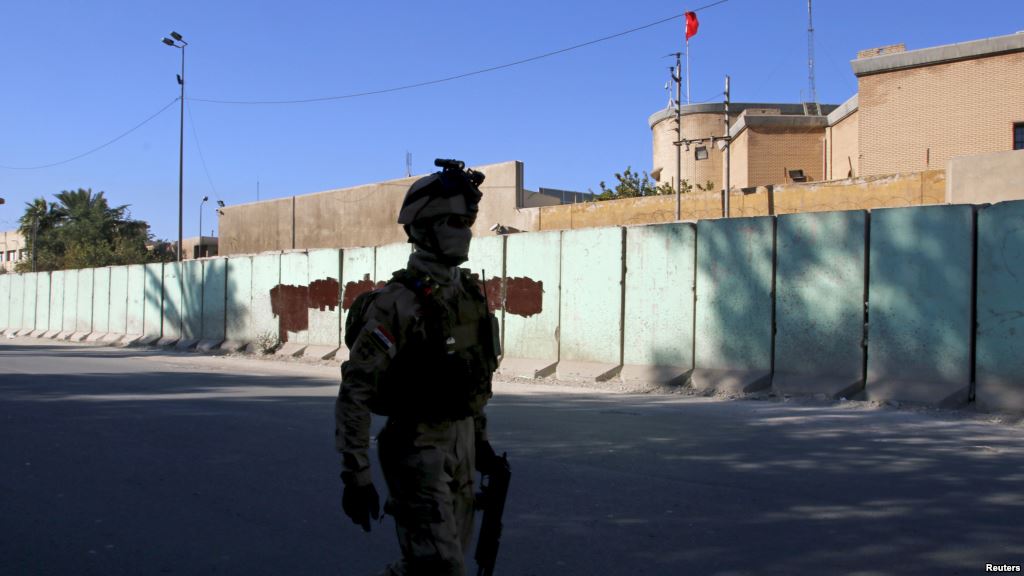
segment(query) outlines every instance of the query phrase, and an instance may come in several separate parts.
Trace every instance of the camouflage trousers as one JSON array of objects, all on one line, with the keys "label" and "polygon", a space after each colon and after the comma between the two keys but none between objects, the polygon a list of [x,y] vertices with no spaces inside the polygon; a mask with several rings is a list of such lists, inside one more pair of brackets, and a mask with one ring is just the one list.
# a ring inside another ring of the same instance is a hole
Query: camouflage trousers
[{"label": "camouflage trousers", "polygon": [[387,574],[398,576],[463,576],[465,572],[464,557],[473,537],[474,521],[474,423],[471,417],[456,421],[433,424],[421,423],[403,423],[390,420],[378,437],[379,456],[389,493],[384,512],[394,516],[402,558],[389,566]]}]

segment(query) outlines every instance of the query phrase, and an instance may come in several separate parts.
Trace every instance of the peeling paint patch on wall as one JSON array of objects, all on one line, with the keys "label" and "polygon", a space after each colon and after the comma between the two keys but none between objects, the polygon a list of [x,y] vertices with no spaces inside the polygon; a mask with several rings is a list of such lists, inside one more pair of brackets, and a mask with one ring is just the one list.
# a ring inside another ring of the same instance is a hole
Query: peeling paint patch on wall
[{"label": "peeling paint patch on wall", "polygon": [[271,311],[278,320],[279,339],[282,343],[288,341],[288,332],[298,332],[307,331],[309,324],[309,310],[313,307],[322,311],[328,308],[333,311],[338,305],[339,296],[338,291],[339,283],[337,279],[329,278],[314,281],[308,286],[299,286],[279,284],[270,290]]},{"label": "peeling paint patch on wall", "polygon": [[[525,317],[529,317],[543,311],[543,281],[536,281],[527,277],[514,277],[507,279],[507,289],[506,312]],[[491,300],[490,293],[487,300]]]},{"label": "peeling paint patch on wall", "polygon": [[309,286],[309,308],[315,308],[321,311],[329,310],[334,311],[337,307],[339,303],[339,289],[340,285],[338,280],[333,278],[328,278],[314,281]]},{"label": "peeling paint patch on wall", "polygon": [[477,285],[486,295],[489,312],[495,312],[501,310],[502,306],[502,296],[501,292],[502,278],[495,276],[485,279],[485,283],[481,283],[479,274],[475,273],[471,273],[471,278],[475,281]]},{"label": "peeling paint patch on wall", "polygon": [[362,280],[354,282],[349,282],[345,285],[342,303],[343,310],[349,310],[357,297],[362,294],[385,286],[386,282],[382,281],[375,283],[371,280],[369,274],[365,274]]}]

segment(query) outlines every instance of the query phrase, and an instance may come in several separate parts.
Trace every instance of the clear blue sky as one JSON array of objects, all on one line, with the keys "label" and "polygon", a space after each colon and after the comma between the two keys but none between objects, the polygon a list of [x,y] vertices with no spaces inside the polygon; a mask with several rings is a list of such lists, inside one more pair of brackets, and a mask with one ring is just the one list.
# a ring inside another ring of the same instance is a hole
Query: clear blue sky
[{"label": "clear blue sky", "polygon": [[[187,98],[235,100],[288,100],[336,96],[433,80],[516,61],[642,26],[713,2],[680,3],[661,0],[472,2],[463,0],[368,2],[312,1],[74,0],[4,3],[0,26],[0,165],[24,167],[61,162],[110,141],[173,101],[178,93],[179,52],[159,40],[174,29],[190,43],[186,54]],[[199,200],[210,195],[203,222],[207,234],[214,225],[213,200],[234,204],[255,201],[257,179],[262,199],[314,192],[405,176],[406,151],[413,153],[413,174],[430,172],[434,157],[456,157],[473,164],[524,160],[526,185],[587,191],[626,167],[650,170],[651,140],[647,117],[667,104],[668,53],[681,49],[681,18],[638,32],[526,64],[450,82],[373,96],[293,105],[234,105],[188,100],[185,133],[185,237],[197,235]],[[799,102],[807,91],[806,0],[730,0],[699,12],[701,30],[691,42],[691,101],[719,101],[725,73],[732,76],[732,98],[739,102]],[[818,100],[838,105],[857,91],[849,63],[858,50],[900,42],[914,49],[1024,31],[1024,1],[978,0],[968,3],[939,0],[817,0],[815,10]],[[178,111],[177,103],[134,132],[102,150],[59,166],[33,170],[0,169],[0,229],[14,228],[27,200],[79,187],[104,191],[113,204],[131,204],[132,216],[149,221],[158,238],[177,237]]]}]

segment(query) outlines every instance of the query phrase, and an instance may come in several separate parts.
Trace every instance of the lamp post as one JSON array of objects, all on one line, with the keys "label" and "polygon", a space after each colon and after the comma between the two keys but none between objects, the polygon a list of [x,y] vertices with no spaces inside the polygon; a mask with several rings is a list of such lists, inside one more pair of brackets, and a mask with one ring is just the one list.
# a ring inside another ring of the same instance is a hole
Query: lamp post
[{"label": "lamp post", "polygon": [[179,142],[179,207],[178,230],[178,261],[183,260],[183,145],[184,106],[185,90],[185,48],[188,44],[179,33],[171,31],[170,34],[171,38],[163,37],[162,42],[170,46],[177,48],[181,50],[181,73],[177,78],[179,84],[181,89],[180,98],[180,119]]},{"label": "lamp post", "polygon": [[208,200],[208,196],[204,196],[200,204],[199,211],[199,241],[198,256],[199,258],[203,257],[203,243],[202,212],[203,206]]}]

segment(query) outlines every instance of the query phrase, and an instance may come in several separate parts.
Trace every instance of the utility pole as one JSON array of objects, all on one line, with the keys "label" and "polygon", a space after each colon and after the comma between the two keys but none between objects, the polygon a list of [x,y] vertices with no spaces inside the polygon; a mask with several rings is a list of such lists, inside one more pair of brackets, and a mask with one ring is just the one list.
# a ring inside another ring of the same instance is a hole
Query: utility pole
[{"label": "utility pole", "polygon": [[725,81],[724,122],[725,136],[725,174],[724,217],[728,218],[730,214],[730,170],[731,150],[730,127],[729,109],[730,101],[730,76],[726,74]]},{"label": "utility pole", "polygon": [[811,103],[817,103],[815,79],[814,52],[814,34],[812,14],[812,0],[808,0],[807,4],[808,14],[808,68],[809,98]]},{"label": "utility pole", "polygon": [[682,180],[681,169],[681,149],[683,136],[681,122],[681,88],[682,84],[681,63],[681,52],[675,52],[676,64],[672,77],[676,85],[676,96],[675,100],[676,116],[676,126],[677,136],[675,144],[677,150],[676,159],[676,203],[675,221],[681,220],[681,184]]}]

